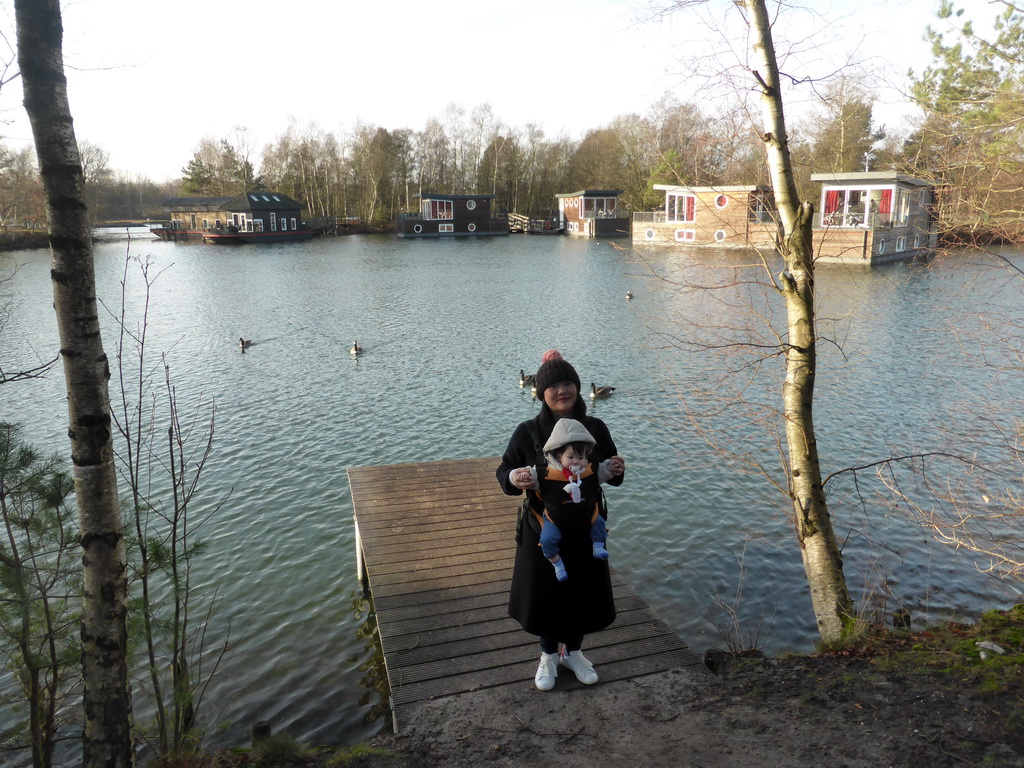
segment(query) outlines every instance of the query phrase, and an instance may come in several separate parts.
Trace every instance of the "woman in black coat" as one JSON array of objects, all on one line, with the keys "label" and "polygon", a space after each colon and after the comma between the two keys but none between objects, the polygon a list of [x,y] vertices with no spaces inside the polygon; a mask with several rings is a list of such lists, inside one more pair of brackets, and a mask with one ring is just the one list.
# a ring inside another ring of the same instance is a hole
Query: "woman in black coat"
[{"label": "woman in black coat", "polygon": [[[562,528],[561,555],[571,576],[561,583],[539,547],[539,524],[533,515],[526,515],[518,531],[516,555],[509,600],[509,613],[528,633],[540,636],[542,656],[534,681],[539,690],[553,688],[559,662],[573,671],[581,683],[595,683],[598,677],[592,665],[580,652],[585,634],[605,628],[615,620],[615,610],[607,561],[593,557],[589,517],[569,522]],[[607,427],[601,420],[586,415],[586,405],[580,393],[580,379],[574,368],[554,349],[545,353],[535,378],[536,396],[542,402],[540,414],[516,427],[496,472],[499,484],[507,495],[520,495],[530,484],[529,473],[521,475],[519,469],[546,463],[541,450],[559,418],[572,418],[581,422],[597,441],[589,460],[598,463],[610,458],[611,485],[621,485],[625,467]],[[544,507],[536,493],[529,492],[530,508],[542,516]]]}]

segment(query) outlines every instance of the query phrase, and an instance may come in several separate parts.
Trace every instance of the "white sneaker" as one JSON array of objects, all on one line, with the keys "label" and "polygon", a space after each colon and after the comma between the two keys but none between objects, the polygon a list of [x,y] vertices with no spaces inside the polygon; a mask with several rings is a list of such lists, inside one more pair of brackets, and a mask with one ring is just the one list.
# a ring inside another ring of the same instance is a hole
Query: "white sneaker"
[{"label": "white sneaker", "polygon": [[578,650],[570,652],[567,654],[563,652],[559,659],[561,664],[572,670],[580,682],[589,685],[597,682],[598,676],[591,662],[583,656],[582,652]]},{"label": "white sneaker", "polygon": [[546,691],[552,689],[554,686],[558,671],[557,666],[558,654],[552,653],[550,654],[542,652],[540,662],[535,677],[535,685],[538,690]]}]

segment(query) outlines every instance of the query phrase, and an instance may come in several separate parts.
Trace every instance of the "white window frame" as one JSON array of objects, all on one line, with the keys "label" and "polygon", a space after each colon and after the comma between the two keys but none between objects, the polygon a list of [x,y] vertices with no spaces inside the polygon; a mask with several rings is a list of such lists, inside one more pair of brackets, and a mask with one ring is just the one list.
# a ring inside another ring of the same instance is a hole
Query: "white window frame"
[{"label": "white window frame", "polygon": [[[666,221],[670,223],[694,223],[696,220],[697,200],[696,195],[685,193],[666,192]],[[686,200],[692,200],[693,215],[690,219],[686,217],[686,212],[689,207]],[[680,203],[682,203],[682,215],[680,218]]]},{"label": "white window frame", "polygon": [[443,223],[438,225],[438,231],[441,233],[454,233],[454,224],[448,223]]},{"label": "white window frame", "polygon": [[[423,201],[423,217],[427,220],[452,220],[454,217],[454,204],[452,200],[444,200],[431,199]],[[436,210],[437,215],[434,215]]]},{"label": "white window frame", "polygon": [[277,216],[276,212],[271,211],[269,214],[270,232],[277,232]]},{"label": "white window frame", "polygon": [[695,242],[696,238],[696,230],[690,229],[676,229],[674,235],[675,242]]}]

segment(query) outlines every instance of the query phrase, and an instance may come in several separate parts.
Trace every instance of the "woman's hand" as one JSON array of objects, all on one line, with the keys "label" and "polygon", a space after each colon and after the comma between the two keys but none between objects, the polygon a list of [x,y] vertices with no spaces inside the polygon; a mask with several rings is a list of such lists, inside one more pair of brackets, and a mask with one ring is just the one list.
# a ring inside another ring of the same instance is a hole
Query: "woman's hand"
[{"label": "woman's hand", "polygon": [[624,473],[625,467],[625,462],[623,458],[619,456],[612,456],[608,462],[608,468],[613,476],[620,476]]},{"label": "woman's hand", "polygon": [[522,468],[510,471],[510,480],[513,485],[521,490],[527,490],[535,487],[535,481],[532,473],[529,468]]}]

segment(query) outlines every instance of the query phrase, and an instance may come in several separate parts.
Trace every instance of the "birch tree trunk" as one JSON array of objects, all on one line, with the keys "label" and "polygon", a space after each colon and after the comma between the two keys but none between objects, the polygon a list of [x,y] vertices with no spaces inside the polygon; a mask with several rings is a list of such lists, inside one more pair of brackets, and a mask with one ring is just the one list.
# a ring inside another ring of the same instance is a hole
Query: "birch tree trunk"
[{"label": "birch tree trunk", "polygon": [[785,349],[786,371],[783,394],[789,466],[789,493],[792,501],[796,530],[819,633],[825,641],[839,640],[851,623],[853,608],[844,577],[842,561],[824,494],[813,420],[813,402],[816,359],[816,338],[811,230],[814,208],[810,202],[799,203],[792,171],[777,64],[769,20],[764,0],[742,0],[742,8],[753,31],[756,70],[752,71],[760,91],[764,129],[763,136],[782,229],[779,247],[786,269],[780,277],[780,288],[786,303],[788,322],[788,341]]},{"label": "birch tree trunk", "polygon": [[126,563],[113,457],[111,419],[107,384],[110,372],[100,336],[91,235],[84,195],[84,177],[72,123],[62,59],[62,21],[58,0],[16,0],[17,46],[26,109],[32,128],[49,218],[54,301],[67,389],[72,460],[83,553],[84,595],[82,629],[84,704],[83,764],[86,768],[131,766],[133,760],[130,729],[131,712],[126,660]]}]

